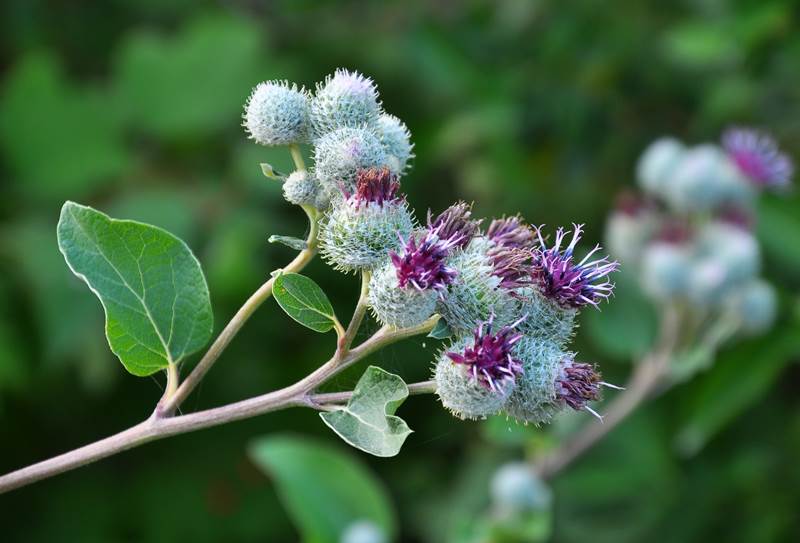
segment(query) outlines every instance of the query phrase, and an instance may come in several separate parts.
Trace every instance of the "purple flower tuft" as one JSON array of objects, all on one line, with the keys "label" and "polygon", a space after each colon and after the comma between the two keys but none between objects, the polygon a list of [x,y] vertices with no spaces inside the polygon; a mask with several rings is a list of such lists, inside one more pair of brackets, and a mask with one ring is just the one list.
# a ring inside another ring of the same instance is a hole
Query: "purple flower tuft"
[{"label": "purple flower tuft", "polygon": [[468,367],[469,375],[483,386],[497,392],[497,383],[506,380],[512,380],[522,372],[522,362],[512,356],[512,347],[524,336],[520,333],[515,333],[514,328],[519,324],[520,320],[510,325],[502,327],[496,334],[492,334],[492,326],[493,316],[488,321],[479,325],[473,332],[474,341],[473,345],[465,348],[461,353],[448,352],[447,357],[457,364],[462,364]]},{"label": "purple flower tuft", "polygon": [[603,383],[599,374],[593,365],[582,363],[566,358],[560,374],[556,381],[556,396],[571,408],[578,411],[586,409],[594,413],[586,404],[591,401],[597,401],[600,397],[600,390]]},{"label": "purple flower tuft", "polygon": [[789,185],[794,169],[791,159],[785,154],[780,151],[776,142],[770,135],[756,130],[743,128],[733,128],[728,130],[723,134],[722,143],[729,156],[743,174],[756,185],[761,187],[784,188]]},{"label": "purple flower tuft", "polygon": [[428,227],[429,231],[441,239],[450,241],[460,248],[465,248],[478,232],[481,220],[475,220],[471,218],[471,206],[462,201],[452,205],[440,214],[434,220],[429,210],[428,217]]},{"label": "purple flower tuft", "polygon": [[530,251],[519,248],[503,246],[498,245],[489,249],[487,255],[492,263],[493,271],[491,274],[501,279],[499,286],[508,290],[512,290],[527,285],[531,284],[530,263],[532,255]]},{"label": "purple flower tuft", "polygon": [[455,270],[445,265],[445,261],[456,242],[452,240],[442,240],[428,232],[421,237],[419,243],[413,234],[404,243],[402,255],[390,251],[390,259],[395,267],[399,286],[404,287],[410,285],[419,290],[433,289],[441,291],[453,282],[457,274]]},{"label": "purple flower tuft", "polygon": [[534,230],[529,226],[518,216],[512,217],[504,217],[500,219],[494,219],[491,223],[487,231],[487,237],[498,246],[521,249],[534,248],[536,238]]},{"label": "purple flower tuft", "polygon": [[573,237],[568,246],[561,251],[561,245],[567,234],[563,228],[557,229],[554,247],[548,248],[539,230],[540,247],[533,252],[532,279],[542,294],[556,301],[563,306],[576,308],[586,305],[598,306],[599,302],[611,295],[614,285],[606,278],[610,273],[618,269],[618,263],[605,257],[589,261],[593,254],[601,249],[598,244],[580,262],[574,263],[573,251],[580,238],[583,225],[573,224]]},{"label": "purple flower tuft", "polygon": [[359,169],[356,175],[356,191],[352,196],[345,191],[345,197],[349,200],[357,207],[370,203],[375,203],[381,207],[386,203],[398,202],[403,200],[403,196],[399,193],[400,185],[397,177],[392,174],[389,169],[385,168],[381,168]]}]

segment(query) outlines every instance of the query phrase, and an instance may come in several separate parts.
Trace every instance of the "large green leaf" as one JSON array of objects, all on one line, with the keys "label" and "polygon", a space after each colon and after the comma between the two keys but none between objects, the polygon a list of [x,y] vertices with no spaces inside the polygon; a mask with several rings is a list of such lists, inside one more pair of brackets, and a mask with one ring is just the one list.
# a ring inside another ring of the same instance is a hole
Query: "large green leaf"
[{"label": "large green leaf", "polygon": [[58,227],[59,246],[71,270],[88,284],[90,288],[100,299],[106,313],[106,334],[110,347],[130,373],[141,376],[149,375],[201,348],[211,336],[213,318],[207,285],[199,263],[185,243],[162,229],[134,221],[115,220],[89,207],[67,201],[62,209]]},{"label": "large green leaf", "polygon": [[378,526],[389,536],[395,532],[395,518],[388,495],[373,475],[355,458],[325,444],[308,439],[285,436],[273,436],[256,440],[249,448],[250,456],[256,464],[274,479],[280,498],[301,532],[304,543],[337,543],[348,526],[357,521],[368,521]]},{"label": "large green leaf", "polygon": [[412,431],[404,420],[394,415],[396,410],[408,396],[409,392],[406,384],[399,376],[389,373],[379,367],[370,366],[361,377],[347,406],[335,411],[321,413],[322,420],[350,445],[376,456],[386,457],[395,456],[399,451],[405,440]]},{"label": "large green leaf", "polygon": [[273,295],[278,303],[289,316],[299,323],[315,331],[324,333],[330,330],[335,326],[336,318],[332,305],[322,289],[311,278],[295,273],[281,273],[275,280],[273,287]]}]

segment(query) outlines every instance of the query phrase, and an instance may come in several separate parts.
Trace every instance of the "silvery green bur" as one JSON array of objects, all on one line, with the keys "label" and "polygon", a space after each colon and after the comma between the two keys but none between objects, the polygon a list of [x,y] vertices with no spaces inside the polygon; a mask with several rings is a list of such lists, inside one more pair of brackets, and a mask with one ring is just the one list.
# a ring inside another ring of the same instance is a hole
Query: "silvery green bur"
[{"label": "silvery green bur", "polygon": [[369,78],[357,72],[340,68],[318,85],[310,106],[310,116],[315,137],[319,138],[335,130],[346,127],[353,128],[370,125],[376,121],[381,112],[377,89],[373,81]]},{"label": "silvery green bur", "polygon": [[285,81],[268,81],[260,83],[254,88],[245,105],[244,120],[243,124],[251,138],[261,145],[274,146],[304,143],[308,141],[310,133],[309,106],[309,96],[307,91]]},{"label": "silvery green bur", "polygon": [[399,193],[399,183],[387,168],[359,170],[356,176],[356,188],[352,194],[344,190],[336,198],[332,207],[326,214],[322,222],[319,241],[322,255],[334,268],[347,272],[362,270],[370,270],[386,261],[390,252],[399,249],[403,240],[409,236],[413,227],[413,220],[404,196]]}]

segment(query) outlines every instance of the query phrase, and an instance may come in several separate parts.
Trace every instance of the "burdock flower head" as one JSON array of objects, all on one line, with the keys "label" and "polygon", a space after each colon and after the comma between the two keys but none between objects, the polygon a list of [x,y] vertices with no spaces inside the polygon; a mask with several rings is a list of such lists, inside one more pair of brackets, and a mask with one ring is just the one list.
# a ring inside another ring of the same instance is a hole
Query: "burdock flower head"
[{"label": "burdock flower head", "polygon": [[535,231],[518,216],[512,216],[499,219],[494,219],[491,223],[487,231],[486,237],[496,245],[502,247],[518,249],[529,249],[534,248],[536,239]]},{"label": "burdock flower head", "polygon": [[435,218],[433,218],[429,210],[428,216],[428,228],[431,233],[436,235],[439,239],[447,241],[460,248],[466,247],[469,243],[478,233],[481,220],[476,220],[471,218],[472,213],[470,205],[462,201],[452,205]]},{"label": "burdock flower head", "polygon": [[414,226],[414,221],[403,196],[399,191],[400,186],[395,176],[386,168],[360,169],[356,174],[355,191],[351,194],[343,184],[340,188],[343,198],[335,200],[332,208],[327,211],[321,224],[319,239],[322,256],[337,269],[348,272],[363,270],[371,270],[385,262],[390,251],[399,249],[402,245],[402,237],[409,236]]},{"label": "burdock flower head", "polygon": [[568,232],[561,228],[557,230],[554,246],[548,248],[539,231],[540,248],[535,250],[533,256],[532,279],[543,295],[556,301],[564,307],[579,308],[586,305],[598,306],[599,302],[611,295],[614,285],[609,281],[607,276],[618,268],[618,263],[605,257],[591,260],[592,256],[602,248],[598,244],[581,261],[576,263],[573,254],[582,232],[582,225],[573,224],[573,237],[569,244],[562,250],[561,246]]},{"label": "burdock flower head", "polygon": [[723,134],[722,143],[728,155],[738,168],[740,172],[756,186],[782,189],[789,185],[794,171],[794,167],[790,158],[781,152],[776,142],[770,135],[753,129],[741,128],[733,128],[728,130]]},{"label": "burdock flower head", "polygon": [[401,288],[409,285],[418,290],[426,290],[431,289],[439,291],[444,289],[455,279],[456,271],[445,264],[446,260],[451,250],[459,244],[460,236],[442,239],[428,231],[423,234],[418,241],[416,235],[411,235],[405,242],[402,252],[399,254],[393,251],[390,254],[390,259],[396,270],[398,284]]},{"label": "burdock flower head", "polygon": [[488,321],[479,325],[473,332],[474,343],[459,352],[449,352],[445,355],[454,363],[464,365],[468,370],[468,375],[482,386],[493,391],[498,391],[498,385],[501,381],[512,380],[522,372],[522,364],[513,354],[513,347],[524,335],[513,331],[522,319],[510,325],[501,327],[495,334],[492,330],[493,315]]},{"label": "burdock flower head", "polygon": [[603,419],[600,415],[588,406],[588,402],[597,401],[600,397],[601,386],[612,386],[603,382],[600,375],[592,364],[582,363],[568,358],[563,361],[563,365],[556,381],[556,398],[563,402],[569,407],[577,411],[586,410],[598,418]]},{"label": "burdock flower head", "polygon": [[350,205],[358,208],[371,203],[382,207],[386,204],[403,202],[404,196],[399,192],[400,183],[387,167],[381,168],[360,169],[356,175],[356,185],[355,192],[351,194],[346,187],[342,187],[342,192]]}]

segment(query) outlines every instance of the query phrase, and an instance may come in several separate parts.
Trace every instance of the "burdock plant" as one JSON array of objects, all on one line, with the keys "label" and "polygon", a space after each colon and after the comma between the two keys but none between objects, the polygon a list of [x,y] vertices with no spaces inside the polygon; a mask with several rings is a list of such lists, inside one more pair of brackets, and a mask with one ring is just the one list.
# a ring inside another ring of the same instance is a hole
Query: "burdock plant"
[{"label": "burdock plant", "polygon": [[[383,111],[374,81],[358,73],[340,69],[317,85],[315,93],[281,80],[259,83],[245,105],[243,126],[259,145],[288,147],[296,169],[286,176],[265,163],[260,166],[266,177],[281,183],[285,199],[305,211],[310,225],[306,239],[278,236],[270,238],[299,252],[290,263],[273,271],[230,320],[197,363],[189,368],[186,359],[209,343],[213,328],[210,296],[200,263],[186,244],[163,229],[134,221],[115,219],[89,207],[69,201],[63,206],[58,226],[58,244],[69,267],[99,299],[105,311],[108,346],[133,376],[166,375],[166,390],[150,416],[141,423],[108,438],[0,477],[0,492],[11,490],[157,439],[297,406],[319,410],[323,422],[352,446],[378,456],[395,456],[412,430],[394,413],[409,394],[434,393],[457,418],[481,418],[503,412],[523,423],[544,424],[563,409],[591,412],[604,384],[594,364],[579,361],[569,347],[577,311],[603,303],[614,290],[608,277],[618,266],[603,255],[599,246],[579,256],[580,225],[573,226],[571,237],[561,228],[549,242],[544,227],[530,227],[519,215],[495,219],[484,229],[468,203],[459,202],[418,222],[400,187],[414,154],[408,127],[399,119]],[[293,320],[318,333],[334,331],[338,339],[331,358],[303,379],[284,388],[216,408],[183,414],[178,411],[252,314],[271,296]],[[385,346],[424,333],[447,342],[440,351],[432,353],[432,380],[410,384],[378,367],[368,367],[352,391],[319,392],[321,385]],[[361,276],[360,295],[350,322],[343,325],[321,287],[300,272],[318,252],[333,269]],[[781,184],[783,171],[757,169],[749,155],[741,158],[763,183]],[[381,327],[364,341],[356,342],[362,323],[370,311]],[[314,167],[306,167],[300,145],[310,146]],[[754,287],[740,304],[751,304],[763,294]],[[718,258],[747,258],[733,249]],[[758,139],[759,152],[770,150]],[[734,138],[731,145],[739,149],[743,143]]]}]

